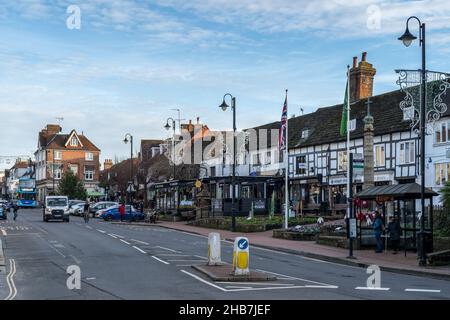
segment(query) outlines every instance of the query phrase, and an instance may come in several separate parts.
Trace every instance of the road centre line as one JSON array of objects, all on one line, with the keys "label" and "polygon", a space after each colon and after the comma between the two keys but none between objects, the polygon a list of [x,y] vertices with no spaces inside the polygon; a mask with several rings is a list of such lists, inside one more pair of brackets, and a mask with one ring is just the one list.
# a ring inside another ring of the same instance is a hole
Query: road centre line
[{"label": "road centre line", "polygon": [[426,289],[419,289],[409,288],[404,290],[407,292],[425,292],[436,293],[440,293],[441,291],[442,290]]},{"label": "road centre line", "polygon": [[116,237],[122,239],[126,237],[119,235],[112,233],[110,234]]},{"label": "road centre line", "polygon": [[86,226],[86,228],[90,229],[94,229],[92,227],[88,226]]},{"label": "road centre line", "polygon": [[107,234],[113,238],[117,239],[117,237],[111,234]]},{"label": "road centre line", "polygon": [[96,229],[97,231],[102,233],[105,234],[106,232],[102,230],[98,229]]},{"label": "road centre line", "polygon": [[170,263],[158,258],[159,257],[153,256],[151,257],[155,259],[155,260],[159,260],[158,261],[163,263],[167,265],[170,264]]},{"label": "road centre line", "polygon": [[389,291],[390,289],[390,288],[374,287],[357,287],[354,289],[359,290],[365,290],[382,291]]},{"label": "road centre line", "polygon": [[137,242],[145,245],[149,245],[149,243],[142,241],[134,239],[131,239],[131,241]]},{"label": "road centre line", "polygon": [[176,253],[178,253],[178,251],[168,248],[160,246],[155,246],[158,248],[170,251]]},{"label": "road centre line", "polygon": [[130,243],[122,239],[119,239],[120,241],[128,245],[130,245]]},{"label": "road centre line", "polygon": [[144,254],[145,254],[147,253],[143,250],[135,246],[131,246],[134,248]]}]

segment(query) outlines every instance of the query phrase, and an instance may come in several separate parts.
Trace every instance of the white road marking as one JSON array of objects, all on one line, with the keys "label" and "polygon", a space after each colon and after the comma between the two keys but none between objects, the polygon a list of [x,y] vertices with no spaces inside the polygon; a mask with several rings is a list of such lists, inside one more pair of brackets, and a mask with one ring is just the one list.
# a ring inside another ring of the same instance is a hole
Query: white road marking
[{"label": "white road marking", "polygon": [[412,289],[414,288],[410,289],[409,288],[404,290],[407,292],[423,292],[440,293],[441,291],[442,290],[426,289]]},{"label": "white road marking", "polygon": [[121,238],[122,239],[126,237],[119,235],[111,233],[110,235],[112,235],[118,238]]},{"label": "white road marking", "polygon": [[120,241],[128,245],[130,245],[130,243],[122,239],[119,239]]},{"label": "white road marking", "polygon": [[199,258],[202,259],[206,259],[206,260],[209,258],[202,256],[198,255],[194,255],[194,256]]},{"label": "white road marking", "polygon": [[132,247],[144,254],[145,254],[147,253],[143,250],[135,246]]},{"label": "white road marking", "polygon": [[131,239],[131,241],[137,242],[145,245],[149,245],[149,243],[142,241],[134,239]]},{"label": "white road marking", "polygon": [[6,230],[2,229],[1,230],[1,231],[3,235],[3,236],[7,236],[7,234]]},{"label": "white road marking", "polygon": [[252,287],[246,287],[232,286],[226,286],[226,288],[233,289],[252,289]]},{"label": "white road marking", "polygon": [[178,253],[178,251],[168,248],[160,246],[156,246],[156,247],[166,250],[176,253]]},{"label": "white road marking", "polygon": [[178,260],[168,260],[166,261],[175,262],[187,262],[191,261],[196,262],[204,262],[204,260],[194,259],[182,259]]},{"label": "white road marking", "polygon": [[72,258],[78,265],[81,264],[81,261],[74,256],[72,255],[69,256],[72,257]]},{"label": "white road marking", "polygon": [[225,289],[212,283],[205,280],[195,275],[184,270],[179,270],[182,272],[204,283],[220,290],[225,292],[229,290],[227,290]]},{"label": "white road marking", "polygon": [[97,231],[102,233],[105,234],[106,232],[102,230],[98,229],[96,229]]},{"label": "white road marking", "polygon": [[94,229],[92,227],[88,226],[86,226],[86,228],[90,229]]},{"label": "white road marking", "polygon": [[366,290],[383,291],[389,291],[390,289],[390,288],[374,287],[357,287],[354,289],[359,290]]},{"label": "white road marking", "polygon": [[[243,289],[235,289],[227,290],[231,292],[244,291],[252,291],[271,290],[275,290],[294,289],[299,289],[301,288],[306,289],[309,287],[305,286],[287,286],[283,287],[279,286],[281,287],[263,287],[259,288]],[[339,288],[336,286],[317,286],[317,288],[328,289],[332,289]]]},{"label": "white road marking", "polygon": [[91,278],[86,278],[86,280],[94,280],[97,278],[93,277],[89,277]]},{"label": "white road marking", "polygon": [[305,279],[301,278],[293,277],[294,276],[285,275],[277,273],[267,271],[259,269],[256,269],[256,270],[261,272],[275,275],[280,276],[288,280],[298,280],[313,283],[318,285],[327,286],[334,286],[332,285],[315,281]]},{"label": "white road marking", "polygon": [[14,259],[10,259],[10,272],[6,278],[7,282],[10,291],[9,295],[3,300],[12,300],[16,297],[17,293],[17,289],[14,282],[14,276],[16,273],[16,266],[15,261]]},{"label": "white road marking", "polygon": [[117,237],[111,234],[107,234],[113,238],[117,239]]},{"label": "white road marking", "polygon": [[220,281],[215,283],[228,284],[238,284],[257,285],[261,285],[268,286],[266,285],[273,286],[295,286],[295,284],[288,284],[274,283],[256,282],[236,282],[232,281],[224,282]]},{"label": "white road marking", "polygon": [[153,256],[151,257],[155,259],[155,260],[159,260],[158,261],[168,265],[169,263],[170,265],[170,263],[158,258],[159,257]]},{"label": "white road marking", "polygon": [[188,257],[192,255],[180,254],[171,254],[161,253],[156,254],[159,256],[178,257]]}]

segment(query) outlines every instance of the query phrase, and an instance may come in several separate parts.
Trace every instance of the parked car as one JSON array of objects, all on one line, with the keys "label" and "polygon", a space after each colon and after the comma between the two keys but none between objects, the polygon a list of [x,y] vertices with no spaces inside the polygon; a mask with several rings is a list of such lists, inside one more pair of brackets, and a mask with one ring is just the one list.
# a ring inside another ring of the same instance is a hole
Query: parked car
[{"label": "parked car", "polygon": [[72,205],[72,206],[69,210],[70,214],[75,216],[79,216],[83,215],[84,211],[84,201],[83,203],[79,203]]},{"label": "parked car", "polygon": [[[120,220],[119,207],[119,205],[117,205],[112,207],[105,209],[102,210],[100,218],[104,219],[106,221]],[[124,218],[126,220],[136,221],[139,220],[144,220],[145,216],[146,215],[138,211],[134,208],[132,206],[130,214],[130,205],[125,205],[126,210]]]},{"label": "parked car", "polygon": [[5,220],[7,220],[7,211],[8,211],[5,204],[4,203],[0,203],[0,219]]},{"label": "parked car", "polygon": [[94,217],[98,217],[97,212],[100,210],[109,208],[114,206],[118,206],[119,204],[116,202],[107,201],[103,201],[101,202],[95,203],[94,205],[90,206],[89,211],[89,212],[93,214]]}]

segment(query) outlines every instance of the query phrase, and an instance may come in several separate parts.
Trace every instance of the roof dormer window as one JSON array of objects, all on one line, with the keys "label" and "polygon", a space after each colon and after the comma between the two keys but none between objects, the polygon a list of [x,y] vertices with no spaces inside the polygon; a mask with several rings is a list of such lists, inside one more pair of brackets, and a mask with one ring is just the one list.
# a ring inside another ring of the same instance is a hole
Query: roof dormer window
[{"label": "roof dormer window", "polygon": [[305,129],[302,131],[301,138],[304,139],[308,138],[309,134],[309,129]]},{"label": "roof dormer window", "polygon": [[78,142],[76,137],[75,136],[71,138],[70,142],[70,146],[75,147],[79,146],[78,145]]}]

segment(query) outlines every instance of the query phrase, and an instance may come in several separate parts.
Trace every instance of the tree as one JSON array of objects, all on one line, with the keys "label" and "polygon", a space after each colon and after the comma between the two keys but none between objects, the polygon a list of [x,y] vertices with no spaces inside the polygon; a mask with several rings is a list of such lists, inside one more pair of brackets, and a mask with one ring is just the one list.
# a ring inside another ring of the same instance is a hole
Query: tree
[{"label": "tree", "polygon": [[60,181],[58,189],[58,194],[67,196],[71,199],[76,199],[85,200],[87,197],[87,193],[83,183],[77,176],[75,176],[71,170],[67,170],[63,175]]},{"label": "tree", "polygon": [[441,190],[441,199],[444,207],[446,208],[450,208],[450,181],[446,181],[444,186]]}]

